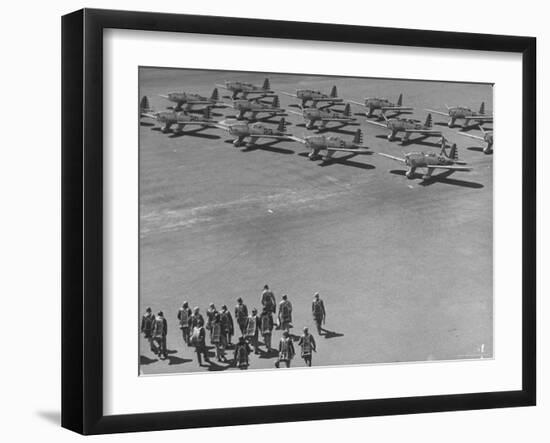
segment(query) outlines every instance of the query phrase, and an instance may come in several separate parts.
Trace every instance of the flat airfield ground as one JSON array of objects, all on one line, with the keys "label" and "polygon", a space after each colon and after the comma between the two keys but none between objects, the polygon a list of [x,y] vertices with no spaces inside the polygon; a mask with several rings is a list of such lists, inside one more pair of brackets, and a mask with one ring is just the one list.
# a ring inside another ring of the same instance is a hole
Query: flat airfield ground
[{"label": "flat airfield ground", "polygon": [[[483,154],[477,141],[456,135],[457,129],[448,129],[445,117],[434,115],[435,128],[441,128],[448,139],[458,144],[459,156],[474,170],[442,175],[439,180],[405,179],[403,165],[375,154],[358,156],[337,154],[334,162],[309,161],[303,145],[290,141],[274,143],[263,138],[255,148],[233,147],[231,136],[219,129],[186,127],[184,135],[159,132],[157,123],[144,118],[140,124],[140,312],[150,305],[155,313],[162,309],[168,321],[168,359],[160,362],[140,337],[140,374],[150,374],[226,370],[224,363],[199,368],[193,349],[184,346],[175,316],[184,299],[203,313],[212,301],[218,309],[225,303],[232,313],[238,296],[243,298],[249,309],[260,308],[260,293],[266,282],[274,290],[278,303],[285,292],[293,304],[294,334],[300,334],[303,326],[309,326],[319,346],[312,363],[317,366],[384,363],[493,357],[492,224],[493,188],[492,155]],[[400,92],[404,93],[404,104],[416,108],[410,117],[425,121],[425,108],[444,109],[443,103],[467,105],[476,110],[484,100],[488,111],[492,110],[492,88],[488,85],[435,82],[324,77],[270,74],[271,88],[291,92],[303,87],[329,92],[336,83],[340,97],[362,101],[365,96],[384,96],[395,102]],[[141,68],[139,96],[147,95],[156,111],[171,105],[157,94],[183,90],[209,96],[215,84],[231,79],[261,84],[266,74]],[[436,137],[403,146],[398,142],[388,142],[386,129],[366,124],[364,117],[357,116],[360,125],[327,132],[350,140],[358,126],[364,131],[364,144],[372,151],[401,156],[410,151],[439,151]],[[319,291],[327,309],[326,328],[332,332],[326,337],[317,337],[310,312],[313,293]],[[313,133],[304,129],[301,116],[288,114],[288,132],[300,136]],[[251,356],[251,369],[273,368],[274,356]],[[235,114],[233,109],[216,109],[218,121]],[[280,94],[281,105],[286,108],[299,101]],[[292,367],[305,366],[298,349]],[[274,331],[273,344],[277,345],[281,332]],[[363,107],[352,106],[353,113],[363,112]],[[272,118],[270,126],[275,127],[279,118]]]}]

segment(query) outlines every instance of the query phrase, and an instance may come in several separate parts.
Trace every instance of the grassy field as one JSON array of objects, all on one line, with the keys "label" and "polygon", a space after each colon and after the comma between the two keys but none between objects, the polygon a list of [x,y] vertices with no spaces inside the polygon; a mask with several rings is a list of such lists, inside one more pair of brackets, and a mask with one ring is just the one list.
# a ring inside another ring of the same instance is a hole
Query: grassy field
[{"label": "grassy field", "polygon": [[[232,308],[240,296],[249,307],[260,307],[261,288],[268,283],[279,301],[285,292],[294,305],[294,333],[307,326],[314,330],[310,310],[313,293],[319,291],[328,311],[326,328],[335,333],[319,339],[313,365],[364,364],[493,357],[492,236],[492,156],[483,154],[474,140],[458,136],[443,124],[447,119],[434,116],[434,121],[459,148],[459,156],[474,169],[470,172],[459,172],[429,181],[405,179],[401,164],[375,154],[362,156],[340,155],[332,163],[310,162],[302,145],[294,142],[270,143],[261,139],[257,148],[234,148],[230,135],[216,128],[197,130],[189,128],[185,134],[162,134],[155,123],[143,118],[140,127],[140,313],[149,305],[156,312],[163,309],[168,321],[169,360],[158,361],[141,338],[140,369],[142,374],[153,374],[227,369],[223,364],[199,368],[192,350],[183,344],[175,317],[184,299],[204,313],[210,302]],[[365,96],[384,96],[395,101],[402,91],[405,104],[416,107],[411,117],[424,121],[426,108],[444,109],[444,105],[467,105],[475,109],[485,100],[487,110],[492,110],[492,89],[489,85],[283,75],[269,75],[272,88],[291,92],[303,86],[328,92],[335,83],[341,97],[362,101]],[[157,95],[182,90],[209,96],[215,84],[231,79],[263,83],[264,74],[152,69],[141,70],[139,95],[148,95],[151,105],[159,111],[170,104]],[[364,123],[364,118],[358,117],[369,150],[401,156],[409,151],[438,151],[435,138],[404,146],[386,141],[387,130]],[[307,133],[300,116],[289,114],[288,132],[301,136]],[[252,356],[251,369],[273,368],[274,357]],[[328,132],[352,139],[356,126]],[[217,110],[219,121],[233,114],[233,110]],[[290,97],[280,96],[282,107],[298,102]],[[298,354],[292,366],[304,366]],[[281,333],[276,331],[273,342],[277,343]]]}]

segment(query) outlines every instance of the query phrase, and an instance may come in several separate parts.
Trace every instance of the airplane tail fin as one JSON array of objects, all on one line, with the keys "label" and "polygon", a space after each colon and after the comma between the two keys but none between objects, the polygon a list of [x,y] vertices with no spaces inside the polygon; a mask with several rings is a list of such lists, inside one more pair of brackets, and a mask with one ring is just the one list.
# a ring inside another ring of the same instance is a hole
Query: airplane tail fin
[{"label": "airplane tail fin", "polygon": [[279,108],[280,104],[280,101],[278,96],[276,95],[273,100],[272,105],[273,108]]},{"label": "airplane tail fin", "polygon": [[355,145],[359,145],[362,144],[363,140],[363,134],[361,130],[362,129],[357,129],[357,130],[354,137],[353,142]]},{"label": "airplane tail fin", "polygon": [[397,103],[397,106],[402,106],[403,100],[403,95],[402,92],[399,96]]},{"label": "airplane tail fin", "polygon": [[213,93],[212,91],[211,97],[210,97],[212,101],[219,101],[219,95],[218,88],[214,88]]},{"label": "airplane tail fin", "polygon": [[277,130],[280,132],[284,132],[286,129],[286,122],[284,116],[280,121]]},{"label": "airplane tail fin", "polygon": [[336,98],[338,96],[337,93],[337,88],[335,84],[332,88],[330,95],[331,98]]},{"label": "airplane tail fin", "polygon": [[140,101],[140,112],[146,112],[151,110],[149,100],[147,96],[143,96],[141,100]]},{"label": "airplane tail fin", "polygon": [[431,128],[433,122],[431,113],[429,113],[426,118],[425,125],[427,128]]},{"label": "airplane tail fin", "polygon": [[485,104],[486,103],[482,102],[479,110],[479,114],[485,114]]},{"label": "airplane tail fin", "polygon": [[266,90],[270,90],[270,82],[268,78],[265,78],[262,88],[262,89]]},{"label": "airplane tail fin", "polygon": [[350,117],[351,115],[351,108],[349,103],[347,103],[344,109],[343,114],[346,117]]}]

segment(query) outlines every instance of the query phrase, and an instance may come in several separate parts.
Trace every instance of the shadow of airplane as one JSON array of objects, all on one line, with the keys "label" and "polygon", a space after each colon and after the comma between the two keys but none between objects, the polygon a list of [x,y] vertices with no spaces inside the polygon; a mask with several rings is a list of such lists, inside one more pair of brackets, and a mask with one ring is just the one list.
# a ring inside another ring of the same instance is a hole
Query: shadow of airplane
[{"label": "shadow of airplane", "polygon": [[203,131],[210,128],[204,127],[200,127],[200,128],[188,131],[184,131],[174,132],[168,137],[171,138],[178,138],[184,136],[209,139],[220,139],[221,137],[217,135],[211,134],[203,134],[202,131]]},{"label": "shadow of airplane", "polygon": [[241,152],[251,152],[257,150],[263,150],[276,153],[283,154],[293,154],[296,152],[289,149],[272,146],[279,142],[279,141],[270,142],[261,144],[256,144],[251,146],[247,146],[243,149],[241,149]]},{"label": "shadow of airplane", "polygon": [[[350,160],[349,159],[354,157],[358,154],[352,154],[342,157],[332,158],[327,161],[327,160],[322,161],[318,166],[323,167],[329,166],[333,164],[341,164],[347,166],[353,167],[366,170],[370,170],[375,169],[375,166],[367,163],[363,163]],[[372,153],[369,154],[372,155]]]},{"label": "shadow of airplane", "polygon": [[177,365],[186,363],[194,361],[192,359],[188,359],[182,358],[175,356],[171,356],[169,355],[167,359],[169,365]]},{"label": "shadow of airplane", "polygon": [[158,361],[158,359],[152,359],[148,357],[141,355],[139,357],[139,364],[142,365],[148,365],[154,363]]},{"label": "shadow of airplane", "polygon": [[340,134],[351,135],[355,135],[356,131],[347,129],[342,129],[349,126],[359,126],[359,123],[349,123],[351,124],[346,124],[337,126],[321,128],[317,128],[316,133],[319,134],[323,134],[327,132],[334,132]]},{"label": "shadow of airplane", "polygon": [[[473,189],[480,189],[485,187],[479,183],[473,182],[450,178],[448,177],[455,171],[445,171],[441,173],[436,175],[432,175],[430,179],[423,179],[417,184],[420,186],[429,186],[435,183],[440,183],[458,186]],[[405,178],[406,171],[400,170],[390,170],[389,172],[395,175],[399,175]],[[422,178],[422,174],[415,173],[415,178]]]}]

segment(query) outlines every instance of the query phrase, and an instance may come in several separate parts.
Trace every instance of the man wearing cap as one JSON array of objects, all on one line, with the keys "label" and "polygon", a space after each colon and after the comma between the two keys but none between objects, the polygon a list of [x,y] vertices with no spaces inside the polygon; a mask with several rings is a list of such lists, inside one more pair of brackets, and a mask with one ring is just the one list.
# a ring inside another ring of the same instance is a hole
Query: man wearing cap
[{"label": "man wearing cap", "polygon": [[270,290],[268,285],[266,284],[264,287],[261,297],[261,303],[263,307],[264,308],[269,310],[270,312],[275,313],[276,311],[276,300],[274,295],[272,291]]},{"label": "man wearing cap", "polygon": [[288,296],[286,294],[282,296],[282,300],[279,305],[279,310],[278,317],[280,329],[285,330],[289,330],[292,326],[292,303],[288,300]]},{"label": "man wearing cap", "polygon": [[244,334],[246,338],[249,342],[253,346],[255,354],[259,354],[259,348],[258,350],[259,342],[258,338],[259,332],[259,324],[260,320],[257,314],[257,309],[253,308],[250,316],[248,316],[245,329],[245,334]]},{"label": "man wearing cap", "polygon": [[226,306],[227,305],[223,305],[220,313],[220,317],[222,332],[225,336],[227,345],[231,345],[231,338],[234,333],[234,326],[232,317]]},{"label": "man wearing cap", "polygon": [[185,343],[189,346],[190,326],[190,320],[192,313],[187,301],[184,301],[183,305],[178,311],[177,318],[179,322],[179,326],[182,332],[182,336]]},{"label": "man wearing cap", "polygon": [[191,328],[200,327],[202,327],[206,324],[202,315],[199,311],[200,311],[199,307],[194,307],[193,309],[193,313],[190,318],[190,324]]},{"label": "man wearing cap", "polygon": [[217,313],[214,303],[210,303],[209,306],[208,310],[206,312],[206,318],[207,318],[205,327],[210,333],[210,340],[212,340],[212,335],[213,331],[212,330],[212,326],[215,316]]},{"label": "man wearing cap", "polygon": [[248,316],[248,311],[247,306],[243,302],[243,300],[240,296],[237,300],[237,304],[235,307],[235,319],[238,325],[241,332],[241,336],[245,336],[247,320]]},{"label": "man wearing cap", "polygon": [[270,310],[264,308],[260,316],[260,329],[267,352],[270,352],[272,349],[271,344],[272,332],[274,327],[274,323],[272,314]]},{"label": "man wearing cap", "polygon": [[326,314],[325,307],[323,302],[320,297],[318,292],[314,294],[314,298],[312,304],[312,313],[315,324],[317,328],[318,334],[321,335],[323,330],[322,326],[325,322]]},{"label": "man wearing cap", "polygon": [[204,362],[210,363],[208,352],[206,345],[205,336],[206,338],[206,332],[204,326],[195,326],[193,329],[191,341],[195,349],[199,366],[203,366],[202,357],[204,357]]},{"label": "man wearing cap", "polygon": [[295,352],[293,343],[288,331],[285,330],[281,339],[279,343],[279,355],[275,365],[278,369],[283,361],[288,369],[293,358],[294,358]]},{"label": "man wearing cap", "polygon": [[303,330],[303,334],[300,338],[298,344],[301,348],[301,356],[304,360],[307,366],[311,366],[312,362],[312,353],[316,351],[316,345],[315,341],[313,337],[309,332],[308,328],[304,326]]},{"label": "man wearing cap", "polygon": [[163,315],[163,311],[159,311],[157,315],[153,324],[152,333],[152,338],[155,348],[157,354],[159,355],[160,359],[166,359],[167,357],[166,339],[167,331],[167,322]]},{"label": "man wearing cap", "polygon": [[218,362],[226,362],[225,351],[226,345],[227,347],[226,336],[222,332],[222,328],[220,316],[220,313],[216,312],[211,323],[211,343],[215,346],[216,352],[216,358]]},{"label": "man wearing cap", "polygon": [[148,342],[151,350],[153,353],[155,350],[152,341],[152,334],[153,324],[155,320],[155,316],[152,313],[152,309],[148,306],[145,313],[142,317],[141,324],[141,332],[143,333],[144,337]]}]

